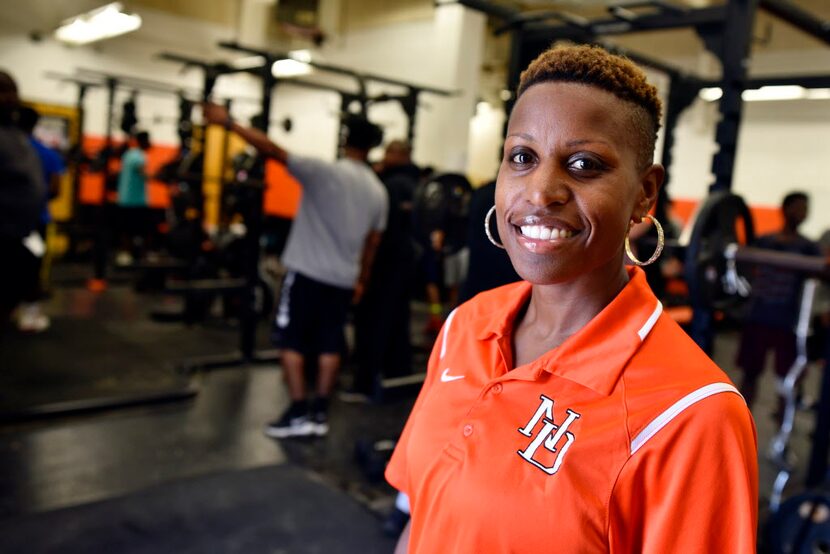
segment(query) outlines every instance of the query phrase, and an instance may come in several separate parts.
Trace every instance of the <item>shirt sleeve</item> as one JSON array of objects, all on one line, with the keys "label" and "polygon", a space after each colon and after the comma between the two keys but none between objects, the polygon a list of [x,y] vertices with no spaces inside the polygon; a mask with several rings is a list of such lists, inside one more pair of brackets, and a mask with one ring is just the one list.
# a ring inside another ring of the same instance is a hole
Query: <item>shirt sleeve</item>
[{"label": "shirt sleeve", "polygon": [[297,180],[304,188],[327,182],[325,178],[330,169],[329,163],[319,159],[289,154],[287,161],[287,166],[288,170]]},{"label": "shirt sleeve", "polygon": [[426,378],[416,401],[414,405],[388,465],[385,471],[386,480],[396,489],[411,496],[409,488],[409,475],[407,459],[407,454],[413,422],[417,419],[420,409],[428,395],[434,382],[440,357],[441,344],[446,330],[446,322],[435,342],[428,362]]},{"label": "shirt sleeve", "polygon": [[609,509],[609,545],[612,553],[704,552],[712,554],[747,554],[756,552],[758,487],[756,435],[752,418],[742,398],[735,393],[722,393],[707,398],[690,407],[671,421],[630,457],[623,468],[613,489]]},{"label": "shirt sleeve", "polygon": [[380,197],[381,201],[377,219],[373,226],[373,230],[378,231],[385,231],[388,221],[390,197],[385,187],[381,186],[382,195]]}]

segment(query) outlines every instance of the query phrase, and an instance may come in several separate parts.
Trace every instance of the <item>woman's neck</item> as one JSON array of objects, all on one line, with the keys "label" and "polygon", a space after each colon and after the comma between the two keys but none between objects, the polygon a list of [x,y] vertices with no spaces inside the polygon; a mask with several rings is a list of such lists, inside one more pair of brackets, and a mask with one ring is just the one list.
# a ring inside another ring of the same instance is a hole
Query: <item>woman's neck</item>
[{"label": "woman's neck", "polygon": [[514,326],[514,353],[515,367],[534,360],[545,352],[557,347],[581,329],[606,307],[624,287],[628,281],[628,273],[621,263],[618,271],[611,270],[606,266],[571,282],[548,285],[534,285],[527,308],[519,317]]}]

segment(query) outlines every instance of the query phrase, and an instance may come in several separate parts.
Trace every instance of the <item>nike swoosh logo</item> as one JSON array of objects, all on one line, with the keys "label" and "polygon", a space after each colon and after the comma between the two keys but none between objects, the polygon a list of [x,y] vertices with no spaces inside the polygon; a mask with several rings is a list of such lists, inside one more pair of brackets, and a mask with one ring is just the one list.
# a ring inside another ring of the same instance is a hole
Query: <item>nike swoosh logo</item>
[{"label": "nike swoosh logo", "polygon": [[441,375],[441,382],[450,382],[466,378],[464,375],[453,376],[449,374],[449,368],[446,368]]}]

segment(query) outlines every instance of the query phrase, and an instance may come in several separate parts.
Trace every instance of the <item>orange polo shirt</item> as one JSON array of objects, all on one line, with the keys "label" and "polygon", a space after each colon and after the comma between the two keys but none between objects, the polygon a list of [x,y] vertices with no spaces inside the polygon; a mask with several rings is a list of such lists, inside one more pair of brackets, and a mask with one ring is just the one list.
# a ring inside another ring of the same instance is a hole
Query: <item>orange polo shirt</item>
[{"label": "orange polo shirt", "polygon": [[532,286],[520,282],[485,292],[455,310],[446,321],[430,358],[427,377],[385,475],[392,485],[409,495],[412,513],[410,553],[531,553],[540,552],[755,553],[757,510],[757,460],[754,424],[745,402],[723,372],[664,314],[641,269],[630,269],[630,282],[600,314],[559,347],[524,366],[512,368],[512,327],[517,313],[528,301]]}]

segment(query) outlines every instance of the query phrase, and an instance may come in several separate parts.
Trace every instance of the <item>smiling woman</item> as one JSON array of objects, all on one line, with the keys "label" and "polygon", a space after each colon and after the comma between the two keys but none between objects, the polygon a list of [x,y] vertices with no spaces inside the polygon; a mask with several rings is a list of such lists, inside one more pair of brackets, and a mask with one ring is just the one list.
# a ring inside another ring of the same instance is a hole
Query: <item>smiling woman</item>
[{"label": "smiling woman", "polygon": [[600,48],[583,46],[548,49],[523,73],[518,98],[509,121],[492,215],[512,263],[524,281],[484,293],[459,307],[445,323],[429,362],[428,376],[386,473],[390,483],[410,496],[412,519],[398,546],[413,552],[754,552],[757,487],[756,446],[751,414],[734,386],[669,317],[647,285],[642,269],[626,267],[624,251],[629,228],[648,215],[664,177],[662,166],[651,163],[661,107],[655,90],[635,65]]}]

